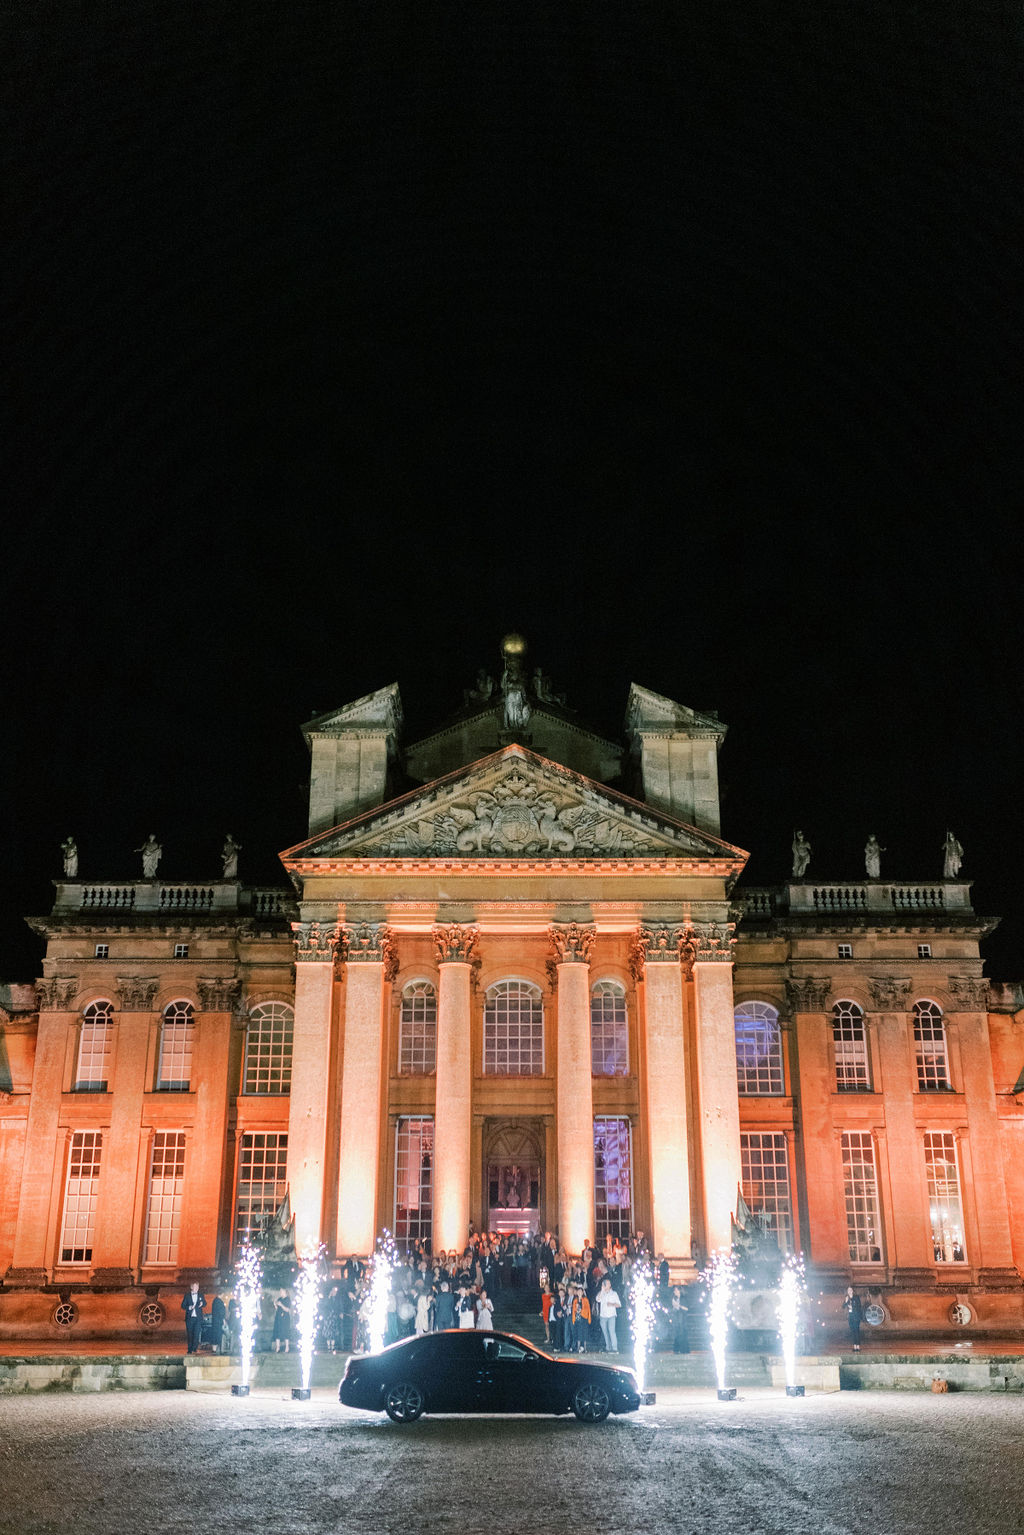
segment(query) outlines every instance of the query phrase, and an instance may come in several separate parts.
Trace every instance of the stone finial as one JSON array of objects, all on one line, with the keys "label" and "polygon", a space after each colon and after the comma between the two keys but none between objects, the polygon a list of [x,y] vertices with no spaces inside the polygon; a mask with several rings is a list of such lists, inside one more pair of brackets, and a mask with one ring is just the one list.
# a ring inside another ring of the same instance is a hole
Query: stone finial
[{"label": "stone finial", "polygon": [[154,999],[159,988],[159,979],[133,976],[125,977],[118,976],[116,980],[121,1012],[147,1012],[152,1011]]},{"label": "stone finial", "polygon": [[78,977],[52,977],[42,979],[36,983],[37,1003],[40,1011],[70,1011],[75,996],[78,990]]},{"label": "stone finial", "polygon": [[479,939],[479,927],[469,924],[452,923],[435,925],[432,930],[437,963],[465,963],[472,964],[477,962],[477,947]]},{"label": "stone finial", "polygon": [[553,950],[555,964],[570,963],[589,964],[596,931],[594,925],[581,925],[575,922],[564,924],[553,924],[549,930],[549,937]]}]

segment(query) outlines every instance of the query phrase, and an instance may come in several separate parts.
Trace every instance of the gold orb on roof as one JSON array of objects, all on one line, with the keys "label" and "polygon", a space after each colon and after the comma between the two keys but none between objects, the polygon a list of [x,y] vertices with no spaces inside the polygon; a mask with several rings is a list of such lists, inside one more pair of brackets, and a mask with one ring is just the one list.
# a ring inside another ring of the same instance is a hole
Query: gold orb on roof
[{"label": "gold orb on roof", "polygon": [[510,633],[503,638],[501,647],[502,653],[508,656],[515,655],[521,656],[526,653],[527,645],[525,638],[520,633]]}]

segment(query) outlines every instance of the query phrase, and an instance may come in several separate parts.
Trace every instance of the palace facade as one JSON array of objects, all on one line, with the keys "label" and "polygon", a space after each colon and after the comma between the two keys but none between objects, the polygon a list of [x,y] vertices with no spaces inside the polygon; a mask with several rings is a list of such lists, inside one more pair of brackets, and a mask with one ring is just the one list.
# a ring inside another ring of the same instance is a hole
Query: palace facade
[{"label": "palace facade", "polygon": [[254,889],[237,880],[229,847],[222,881],[167,884],[155,870],[138,879],[82,880],[72,859],[49,915],[31,921],[47,942],[39,984],[0,992],[0,1337],[177,1332],[181,1291],[193,1277],[213,1287],[240,1244],[289,1195],[299,1249],[325,1244],[332,1258],[371,1251],[378,1231],[461,1249],[471,1229],[557,1230],[567,1248],[643,1228],[680,1276],[729,1241],[740,1198],[784,1249],[801,1252],[834,1313],[847,1282],[870,1294],[890,1331],[1004,1330],[1024,1324],[1024,1017],[1017,995],[989,989],[978,950],[987,928],[960,879],[834,881],[801,872],[778,890],[743,888],[744,851],[721,838],[717,769],[723,724],[634,684],[620,741],[591,732],[526,663],[524,641],[506,638],[500,682],[481,673],[457,714],[427,738],[405,745],[399,689],[394,684],[304,726],[311,762],[308,838],[280,855],[290,886]]}]

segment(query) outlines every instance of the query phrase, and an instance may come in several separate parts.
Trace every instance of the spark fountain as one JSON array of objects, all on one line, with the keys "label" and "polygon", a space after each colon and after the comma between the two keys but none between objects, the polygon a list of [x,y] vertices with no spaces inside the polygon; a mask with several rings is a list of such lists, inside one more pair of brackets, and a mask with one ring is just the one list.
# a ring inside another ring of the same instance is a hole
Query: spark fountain
[{"label": "spark fountain", "polygon": [[804,1287],[803,1265],[801,1258],[787,1258],[781,1272],[778,1309],[778,1322],[785,1369],[787,1397],[804,1397],[805,1387],[795,1383],[796,1340],[799,1327],[801,1304]]},{"label": "spark fountain", "polygon": [[720,1250],[711,1256],[704,1278],[710,1291],[709,1332],[716,1371],[718,1401],[736,1400],[736,1388],[727,1388],[725,1384],[726,1366],[726,1353],[731,1299],[736,1277],[736,1264],[733,1252]]},{"label": "spark fountain", "polygon": [[262,1294],[262,1264],[259,1252],[247,1243],[242,1248],[236,1264],[236,1278],[235,1293],[239,1303],[239,1344],[241,1360],[241,1383],[233,1385],[231,1389],[234,1396],[249,1396],[251,1365]]},{"label": "spark fountain", "polygon": [[635,1264],[633,1271],[630,1304],[630,1325],[634,1346],[634,1365],[642,1405],[654,1405],[655,1393],[646,1390],[646,1377],[650,1348],[653,1335],[655,1307],[654,1303],[655,1289],[652,1271],[649,1262]]},{"label": "spark fountain", "polygon": [[393,1272],[398,1265],[398,1256],[395,1242],[389,1231],[385,1229],[377,1241],[377,1246],[371,1262],[369,1333],[369,1351],[376,1352],[385,1346],[388,1297],[391,1289]]},{"label": "spark fountain", "polygon": [[300,1261],[301,1266],[295,1283],[296,1320],[299,1348],[301,1383],[299,1387],[292,1388],[292,1400],[310,1400],[310,1382],[320,1295],[320,1284],[318,1272],[319,1259],[318,1255],[303,1257]]}]

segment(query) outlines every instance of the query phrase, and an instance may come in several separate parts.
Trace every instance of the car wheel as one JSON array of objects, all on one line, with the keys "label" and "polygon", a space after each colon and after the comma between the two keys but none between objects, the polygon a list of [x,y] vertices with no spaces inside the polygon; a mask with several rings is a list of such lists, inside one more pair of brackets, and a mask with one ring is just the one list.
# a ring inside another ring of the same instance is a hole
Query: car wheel
[{"label": "car wheel", "polygon": [[572,1399],[572,1410],[579,1421],[589,1423],[598,1423],[607,1418],[610,1410],[610,1396],[603,1386],[595,1384],[587,1384],[578,1388]]},{"label": "car wheel", "polygon": [[410,1423],[416,1421],[424,1411],[425,1404],[423,1394],[419,1387],[411,1383],[403,1382],[388,1387],[385,1396],[385,1411],[392,1421],[398,1423]]}]

